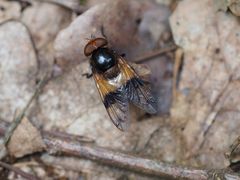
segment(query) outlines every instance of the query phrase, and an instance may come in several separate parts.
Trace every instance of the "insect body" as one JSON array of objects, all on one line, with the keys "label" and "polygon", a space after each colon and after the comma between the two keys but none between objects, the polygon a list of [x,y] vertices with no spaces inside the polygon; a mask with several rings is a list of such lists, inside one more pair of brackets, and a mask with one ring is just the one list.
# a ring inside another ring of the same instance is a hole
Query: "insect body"
[{"label": "insect body", "polygon": [[123,131],[127,129],[129,122],[129,102],[131,102],[142,109],[143,109],[149,113],[156,113],[156,103],[150,92],[149,83],[140,78],[140,77],[136,72],[125,60],[125,59],[107,47],[107,40],[103,38],[96,38],[89,41],[85,47],[84,52],[85,56],[91,56],[90,61],[91,66],[94,79],[100,95],[102,99],[104,105],[112,121],[116,127]]}]

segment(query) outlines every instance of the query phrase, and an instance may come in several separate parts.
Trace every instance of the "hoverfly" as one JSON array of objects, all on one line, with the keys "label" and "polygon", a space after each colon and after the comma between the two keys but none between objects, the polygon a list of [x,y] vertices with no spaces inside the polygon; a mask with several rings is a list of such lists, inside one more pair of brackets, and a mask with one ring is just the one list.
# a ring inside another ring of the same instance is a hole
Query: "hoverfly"
[{"label": "hoverfly", "polygon": [[119,55],[114,51],[107,47],[108,42],[105,38],[99,37],[89,40],[85,47],[84,52],[85,56],[91,56],[90,61],[90,65],[92,70],[92,74],[103,103],[112,121],[116,127],[123,131],[128,128],[129,121],[128,117],[129,111],[129,102],[130,102],[142,109],[151,114],[156,113],[156,102],[151,93],[150,87],[148,82],[143,80],[136,72],[126,61],[123,57]]}]

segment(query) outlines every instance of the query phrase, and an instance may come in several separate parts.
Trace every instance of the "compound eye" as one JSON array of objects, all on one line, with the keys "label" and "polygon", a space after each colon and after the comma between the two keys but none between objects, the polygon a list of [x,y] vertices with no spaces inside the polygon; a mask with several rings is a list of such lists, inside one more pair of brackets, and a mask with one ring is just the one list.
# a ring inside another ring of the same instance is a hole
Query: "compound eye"
[{"label": "compound eye", "polygon": [[96,38],[94,39],[89,41],[86,46],[85,45],[84,52],[85,56],[88,56],[92,54],[92,52],[98,48],[106,46],[108,43],[106,39],[102,38]]}]

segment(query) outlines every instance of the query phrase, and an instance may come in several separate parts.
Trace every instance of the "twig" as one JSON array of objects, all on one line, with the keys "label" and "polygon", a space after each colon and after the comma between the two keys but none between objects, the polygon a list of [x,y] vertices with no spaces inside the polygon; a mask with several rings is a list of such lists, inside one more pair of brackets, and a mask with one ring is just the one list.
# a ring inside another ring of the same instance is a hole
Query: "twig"
[{"label": "twig", "polygon": [[[60,138],[63,140],[68,141],[75,141],[89,143],[94,143],[94,140],[90,138],[83,136],[78,135],[74,135],[70,134],[57,131],[52,131],[50,132],[42,130],[43,135],[44,134],[47,134],[48,136],[52,136]],[[0,127],[0,131],[1,133],[1,129]]]},{"label": "twig", "polygon": [[178,47],[175,45],[171,45],[171,46],[159,49],[160,50],[157,50],[150,52],[147,53],[138,58],[137,58],[132,62],[138,63],[142,63],[148,60],[161,55],[168,52],[175,50]]},{"label": "twig", "polygon": [[[226,170],[203,170],[190,168],[174,165],[169,164],[157,161],[139,157],[103,148],[87,144],[88,143],[80,143],[72,134],[71,138],[60,135],[58,133],[54,133],[47,131],[42,131],[43,140],[47,146],[46,150],[50,153],[55,153],[59,154],[63,153],[69,155],[84,158],[103,163],[107,165],[123,168],[150,175],[154,175],[160,177],[164,177],[180,179],[205,180],[211,177],[218,177],[231,176],[232,178],[239,179],[238,175],[231,172],[227,172]],[[2,134],[7,130],[4,128],[8,126],[6,122],[0,121],[0,130]]]},{"label": "twig", "polygon": [[0,161],[0,166],[4,168],[12,171],[26,179],[31,180],[39,180],[39,178],[37,178],[37,177],[25,172],[18,168],[12,166],[4,162]]},{"label": "twig", "polygon": [[43,134],[43,139],[46,145],[50,152],[54,151],[57,153],[64,153],[70,155],[74,155],[78,157],[81,157],[96,161],[113,166],[130,169],[131,170],[147,174],[152,175],[163,177],[185,178],[198,179],[198,180],[203,179],[207,179],[207,175],[205,171],[201,170],[196,170],[185,168],[179,166],[171,165],[156,161],[139,157],[118,152],[99,147],[89,145],[75,141],[70,141],[72,142],[65,141],[58,137],[51,134],[50,136],[47,132]]}]

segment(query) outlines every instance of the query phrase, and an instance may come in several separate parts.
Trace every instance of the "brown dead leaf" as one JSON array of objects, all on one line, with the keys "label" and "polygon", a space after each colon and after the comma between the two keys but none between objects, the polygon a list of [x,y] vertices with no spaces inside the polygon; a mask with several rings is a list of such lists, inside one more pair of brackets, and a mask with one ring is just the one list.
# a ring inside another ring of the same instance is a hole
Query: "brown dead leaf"
[{"label": "brown dead leaf", "polygon": [[41,137],[41,135],[39,131],[35,128],[27,118],[23,118],[21,122],[15,130],[12,135],[7,146],[8,148],[9,154],[15,157],[21,157],[25,155],[34,153],[35,152],[39,152],[45,149],[45,145]]},{"label": "brown dead leaf", "polygon": [[46,2],[32,1],[32,5],[23,11],[21,21],[24,22],[29,29],[36,47],[38,55],[38,73],[36,78],[40,79],[43,76],[48,72],[48,73],[52,71],[54,62],[54,52],[53,43],[57,34],[60,30],[64,28],[71,22],[72,18],[72,11],[63,7],[58,5],[58,4]]},{"label": "brown dead leaf", "polygon": [[240,48],[239,33],[240,31],[238,19],[231,14],[223,12],[214,12],[214,2],[210,0],[195,1],[193,0],[187,0],[179,3],[170,20],[175,42],[184,49],[184,65],[179,86],[180,96],[186,96],[182,98],[175,99],[175,105],[172,110],[173,122],[178,122],[184,126],[181,133],[185,142],[186,154],[186,158],[196,157],[200,164],[211,167],[223,167],[227,164],[224,157],[224,153],[232,141],[237,137],[240,124],[238,120],[240,103],[239,103],[240,95],[238,91],[239,85],[238,79],[240,74],[238,70],[240,67]]},{"label": "brown dead leaf", "polygon": [[90,38],[92,33],[98,37],[100,32],[95,32],[99,29],[100,23],[96,20],[101,16],[101,12],[105,9],[105,4],[101,4],[94,7],[90,9],[80,16],[70,24],[70,26],[60,32],[57,37],[55,41],[55,47],[57,64],[64,70],[69,69],[69,67],[72,67],[80,62],[83,62],[86,58],[84,57],[83,50],[85,45],[87,41],[86,38]]},{"label": "brown dead leaf", "polygon": [[0,103],[0,115],[1,119],[9,121],[13,119],[14,113],[17,109],[22,109],[26,104],[31,96],[35,86],[35,77],[37,70],[37,64],[36,55],[32,43],[31,39],[25,26],[19,22],[13,21],[9,21],[0,25],[0,31]]},{"label": "brown dead leaf", "polygon": [[72,13],[71,12],[71,11],[66,9],[62,7],[51,3],[41,2],[37,2],[33,1],[31,7],[27,8],[22,14],[21,20],[25,23],[30,30],[37,48],[38,49],[40,49],[47,45],[49,42],[53,41],[58,32],[63,28],[67,26],[70,22]]}]

